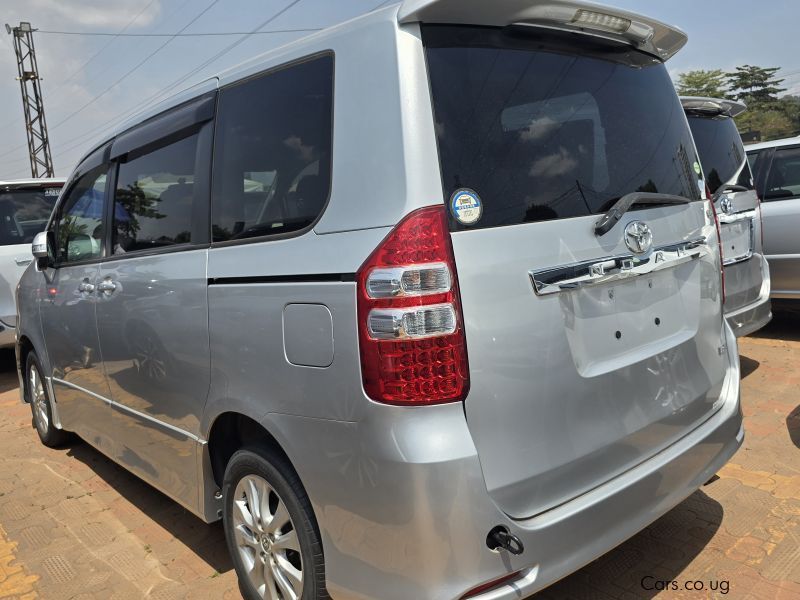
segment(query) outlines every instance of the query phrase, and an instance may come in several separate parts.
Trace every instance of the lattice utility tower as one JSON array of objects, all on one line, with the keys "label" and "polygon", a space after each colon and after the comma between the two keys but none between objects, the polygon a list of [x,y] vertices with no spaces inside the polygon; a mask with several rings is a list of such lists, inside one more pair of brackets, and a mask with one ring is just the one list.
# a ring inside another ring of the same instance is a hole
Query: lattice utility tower
[{"label": "lattice utility tower", "polygon": [[18,68],[25,120],[32,177],[53,177],[54,172],[48,136],[33,38],[34,30],[29,22],[21,22],[19,26],[13,28],[6,24],[6,32],[13,36]]}]

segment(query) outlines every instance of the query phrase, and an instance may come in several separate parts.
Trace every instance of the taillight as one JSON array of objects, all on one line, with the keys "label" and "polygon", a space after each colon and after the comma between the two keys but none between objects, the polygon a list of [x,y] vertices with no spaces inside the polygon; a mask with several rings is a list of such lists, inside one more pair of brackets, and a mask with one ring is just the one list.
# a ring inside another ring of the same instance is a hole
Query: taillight
[{"label": "taillight", "polygon": [[463,400],[468,390],[468,362],[455,263],[444,205],[417,210],[400,222],[373,252],[357,272],[358,294],[358,323],[363,386],[369,397],[379,402],[403,405],[426,405]]},{"label": "taillight", "polygon": [[723,250],[723,248],[721,236],[720,223],[710,190],[706,184],[706,193],[713,215],[717,237],[720,263],[720,274],[721,296],[722,304],[724,305],[726,299],[725,280]]},{"label": "taillight", "polygon": [[762,203],[760,197],[757,196],[757,208],[759,220],[760,230],[761,252],[764,253],[764,233],[762,211]]}]

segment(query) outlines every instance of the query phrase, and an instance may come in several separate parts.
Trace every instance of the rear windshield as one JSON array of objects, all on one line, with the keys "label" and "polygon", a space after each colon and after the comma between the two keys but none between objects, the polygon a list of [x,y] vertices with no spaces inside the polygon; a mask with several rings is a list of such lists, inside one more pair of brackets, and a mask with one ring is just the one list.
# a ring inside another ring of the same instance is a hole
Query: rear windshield
[{"label": "rear windshield", "polygon": [[0,246],[31,243],[35,235],[44,230],[53,208],[60,192],[61,187],[13,188],[0,188]]},{"label": "rear windshield", "polygon": [[[653,58],[624,46],[601,44],[587,37],[566,36],[537,29],[535,36],[506,29],[452,26],[423,26],[433,100],[444,190],[451,209],[451,228],[482,228],[591,215],[607,211],[620,196],[637,191],[680,195],[693,200],[700,199],[700,168],[681,105],[664,65]],[[467,192],[466,207],[480,205],[480,211],[460,211],[456,207]]]},{"label": "rear windshield", "polygon": [[714,193],[725,184],[734,184],[743,186],[749,189],[754,189],[750,167],[747,161],[742,139],[732,118],[723,116],[712,117],[688,113],[688,119],[709,189]]}]

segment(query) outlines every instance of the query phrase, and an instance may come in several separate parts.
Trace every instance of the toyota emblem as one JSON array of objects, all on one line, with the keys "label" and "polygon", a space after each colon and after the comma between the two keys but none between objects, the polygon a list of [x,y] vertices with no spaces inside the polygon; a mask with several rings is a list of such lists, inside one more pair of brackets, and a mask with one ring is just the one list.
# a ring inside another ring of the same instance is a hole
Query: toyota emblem
[{"label": "toyota emblem", "polygon": [[625,243],[630,250],[636,254],[642,254],[647,252],[651,249],[653,240],[652,233],[648,225],[640,221],[632,221],[625,227],[624,234]]},{"label": "toyota emblem", "polygon": [[724,196],[720,202],[720,208],[723,213],[728,214],[732,212],[733,208],[733,204],[732,199],[728,196]]}]

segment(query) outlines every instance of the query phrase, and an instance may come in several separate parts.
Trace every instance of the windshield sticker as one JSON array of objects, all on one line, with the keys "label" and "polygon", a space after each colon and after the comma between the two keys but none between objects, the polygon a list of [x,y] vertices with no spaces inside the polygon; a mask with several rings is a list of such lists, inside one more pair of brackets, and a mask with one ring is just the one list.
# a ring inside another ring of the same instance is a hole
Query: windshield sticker
[{"label": "windshield sticker", "polygon": [[47,197],[54,196],[58,196],[60,192],[60,188],[45,188],[45,196]]},{"label": "windshield sticker", "polygon": [[694,170],[698,176],[699,175],[701,174],[701,167],[699,163],[700,162],[695,161],[693,165]]},{"label": "windshield sticker", "polygon": [[462,188],[453,193],[450,204],[451,211],[456,220],[462,224],[467,225],[472,225],[478,222],[482,216],[483,207],[480,199],[477,193],[470,189]]}]

